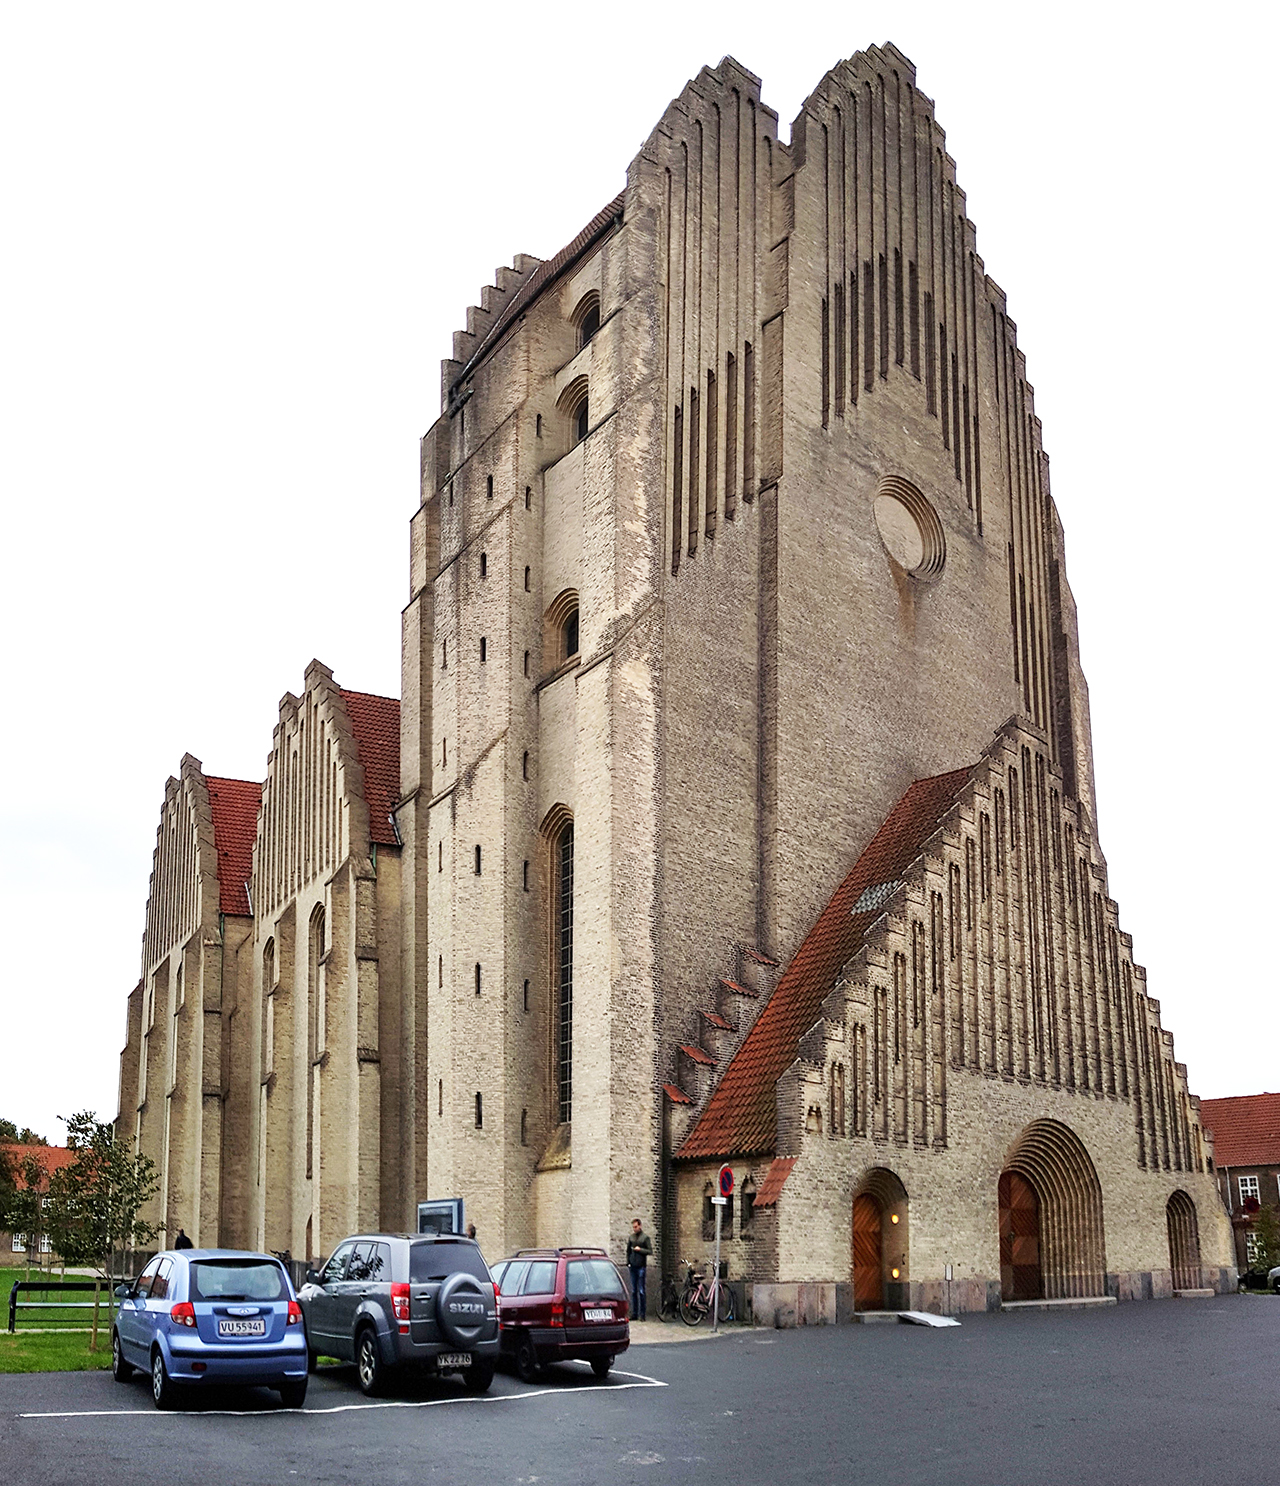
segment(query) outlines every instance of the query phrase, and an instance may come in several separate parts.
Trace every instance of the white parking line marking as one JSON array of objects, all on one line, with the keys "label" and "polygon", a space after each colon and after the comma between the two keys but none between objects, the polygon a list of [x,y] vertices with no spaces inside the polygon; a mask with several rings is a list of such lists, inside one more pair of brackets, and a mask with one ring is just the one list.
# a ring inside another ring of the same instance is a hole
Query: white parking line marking
[{"label": "white parking line marking", "polygon": [[[570,1389],[556,1387],[498,1395],[471,1395],[424,1400],[395,1400],[355,1403],[315,1409],[272,1409],[250,1410],[210,1409],[191,1413],[185,1417],[255,1417],[268,1418],[297,1413],[316,1415],[378,1409],[415,1409],[455,1404],[493,1404],[547,1396],[565,1398],[596,1391],[624,1391],[632,1389],[670,1386],[665,1382],[640,1374],[616,1371],[616,1376],[638,1379],[634,1382],[614,1384],[606,1383],[577,1386]],[[101,1417],[165,1417],[153,1409],[113,1409],[107,1410],[64,1411],[22,1413],[14,1417],[25,1419],[59,1419]],[[170,1417],[184,1417],[183,1410],[178,1410]]]}]

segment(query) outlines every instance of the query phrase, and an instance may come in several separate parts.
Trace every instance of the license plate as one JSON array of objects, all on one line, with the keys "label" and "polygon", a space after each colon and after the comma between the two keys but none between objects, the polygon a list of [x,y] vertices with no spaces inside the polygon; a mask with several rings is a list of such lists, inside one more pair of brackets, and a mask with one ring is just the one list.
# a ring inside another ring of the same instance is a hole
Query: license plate
[{"label": "license plate", "polygon": [[217,1332],[220,1337],[242,1337],[265,1336],[266,1326],[265,1318],[260,1317],[251,1319],[218,1319]]},{"label": "license plate", "polygon": [[614,1312],[609,1308],[584,1308],[583,1312],[584,1320],[589,1322],[612,1321]]},{"label": "license plate", "polygon": [[437,1359],[437,1371],[467,1369],[472,1365],[471,1353],[441,1353]]}]

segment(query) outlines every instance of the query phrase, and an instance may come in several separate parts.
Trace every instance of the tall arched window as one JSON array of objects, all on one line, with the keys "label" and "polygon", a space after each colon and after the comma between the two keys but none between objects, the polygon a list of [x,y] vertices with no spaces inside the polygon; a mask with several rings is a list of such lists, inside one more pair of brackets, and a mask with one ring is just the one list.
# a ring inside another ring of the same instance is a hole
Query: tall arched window
[{"label": "tall arched window", "polygon": [[589,384],[585,375],[574,379],[562,393],[557,405],[568,426],[570,448],[586,438],[589,428]]},{"label": "tall arched window", "polygon": [[326,940],[326,920],[324,906],[317,906],[311,915],[308,937],[308,977],[307,1024],[308,1028],[306,1176],[312,1178],[314,1163],[314,1138],[316,1082],[319,1076],[319,1061],[324,1051],[325,1039],[324,969],[323,964]]},{"label": "tall arched window", "polygon": [[262,979],[262,1009],[261,1030],[260,1081],[265,1083],[272,1074],[274,1066],[274,1019],[275,1001],[274,992],[276,979],[274,938],[269,938],[263,950]]},{"label": "tall arched window", "polygon": [[575,589],[565,589],[560,592],[547,608],[544,615],[544,673],[555,671],[580,653],[579,596]]},{"label": "tall arched window", "polygon": [[551,969],[554,1062],[555,1118],[562,1124],[571,1123],[573,1076],[573,931],[574,909],[574,827],[572,818],[564,806],[558,805],[549,813],[543,828],[549,846],[551,897],[550,901],[552,962]]},{"label": "tall arched window", "polygon": [[588,292],[579,303],[572,318],[577,334],[577,342],[579,349],[588,345],[600,327],[601,318],[599,294],[594,290]]}]

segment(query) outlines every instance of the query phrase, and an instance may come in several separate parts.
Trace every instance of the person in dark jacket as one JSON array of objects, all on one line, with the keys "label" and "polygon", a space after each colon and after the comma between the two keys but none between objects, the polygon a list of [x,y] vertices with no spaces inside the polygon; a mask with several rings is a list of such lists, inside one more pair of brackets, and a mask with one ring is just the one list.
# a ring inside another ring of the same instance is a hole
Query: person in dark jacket
[{"label": "person in dark jacket", "polygon": [[632,1298],[631,1316],[641,1321],[646,1320],[646,1292],[647,1262],[653,1251],[651,1239],[643,1230],[641,1219],[635,1217],[632,1224],[632,1232],[627,1241],[627,1259],[630,1275]]},{"label": "person in dark jacket", "polygon": [[185,1234],[185,1230],[180,1227],[173,1246],[175,1250],[191,1249],[193,1246],[192,1240]]}]

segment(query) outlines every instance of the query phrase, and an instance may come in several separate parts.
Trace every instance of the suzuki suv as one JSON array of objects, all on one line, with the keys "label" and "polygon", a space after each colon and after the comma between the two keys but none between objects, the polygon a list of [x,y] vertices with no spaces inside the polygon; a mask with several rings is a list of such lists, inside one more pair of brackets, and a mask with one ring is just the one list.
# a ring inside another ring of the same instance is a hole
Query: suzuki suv
[{"label": "suzuki suv", "polygon": [[310,1366],[320,1354],[355,1363],[360,1389],[370,1396],[381,1392],[394,1369],[415,1364],[435,1373],[461,1372],[466,1389],[480,1394],[490,1388],[499,1352],[496,1292],[478,1245],[473,1239],[452,1235],[369,1234],[346,1238],[319,1271],[309,1270],[299,1298],[304,1318]]},{"label": "suzuki suv", "polygon": [[586,1248],[522,1249],[517,1255],[494,1266],[491,1271],[499,1293],[502,1355],[511,1358],[522,1381],[533,1381],[547,1364],[569,1359],[587,1360],[598,1378],[606,1377],[616,1356],[629,1346],[629,1309],[626,1289],[618,1271],[603,1249]]}]

